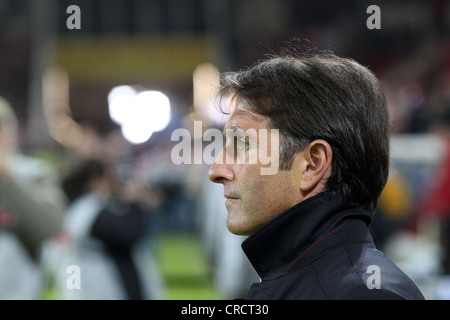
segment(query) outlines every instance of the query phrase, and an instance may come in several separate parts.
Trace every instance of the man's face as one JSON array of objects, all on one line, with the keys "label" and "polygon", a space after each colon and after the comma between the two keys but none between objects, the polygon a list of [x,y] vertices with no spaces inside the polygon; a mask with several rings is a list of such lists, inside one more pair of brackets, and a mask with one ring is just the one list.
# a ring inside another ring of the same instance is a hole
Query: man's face
[{"label": "man's face", "polygon": [[[225,204],[228,212],[227,225],[230,232],[240,235],[249,235],[278,215],[302,200],[299,196],[298,182],[300,177],[296,170],[285,171],[277,170],[275,174],[265,175],[261,173],[261,169],[270,166],[266,163],[262,164],[258,156],[260,152],[274,153],[279,151],[279,141],[274,141],[270,139],[271,129],[263,116],[237,107],[232,114],[225,127],[225,145],[219,154],[215,162],[211,167],[208,175],[210,180],[224,185]],[[269,136],[265,139],[268,143],[261,144],[259,137],[262,133]],[[250,144],[249,140],[258,141]]]}]

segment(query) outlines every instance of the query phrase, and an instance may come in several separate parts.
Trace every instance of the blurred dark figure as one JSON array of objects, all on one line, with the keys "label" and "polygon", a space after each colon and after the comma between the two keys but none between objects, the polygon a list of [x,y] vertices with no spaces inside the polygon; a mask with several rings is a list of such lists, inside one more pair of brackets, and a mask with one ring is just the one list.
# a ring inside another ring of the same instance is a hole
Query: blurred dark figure
[{"label": "blurred dark figure", "polygon": [[63,278],[57,281],[62,298],[69,299],[156,299],[160,298],[161,290],[160,280],[150,255],[150,251],[146,240],[148,211],[141,206],[136,199],[131,199],[130,191],[123,193],[120,186],[116,180],[110,167],[102,161],[91,159],[84,161],[71,172],[63,181],[63,187],[71,202],[64,225],[63,231],[66,238],[66,247],[62,249],[64,258],[58,271],[64,271],[68,265],[77,265],[81,271],[81,288],[69,288],[64,280],[68,274],[61,275]]},{"label": "blurred dark figure", "polygon": [[450,300],[450,99],[443,103],[443,107],[438,114],[436,122],[432,130],[441,137],[445,144],[445,149],[442,161],[436,171],[431,186],[419,207],[419,212],[423,218],[435,217],[439,219],[439,230],[441,253],[441,262],[442,276],[437,287],[437,299]]},{"label": "blurred dark figure", "polygon": [[398,232],[408,224],[413,217],[412,210],[413,199],[412,191],[408,186],[407,180],[398,172],[392,169],[385,187],[380,195],[379,204],[373,218],[373,220],[369,228],[373,237],[376,247],[382,251],[386,249],[386,243]]},{"label": "blurred dark figure", "polygon": [[42,246],[46,239],[50,238],[60,227],[65,208],[65,197],[57,182],[56,173],[41,160],[25,156],[19,152],[18,135],[18,123],[13,110],[8,102],[0,96],[0,299],[40,299],[44,287],[41,260]]}]

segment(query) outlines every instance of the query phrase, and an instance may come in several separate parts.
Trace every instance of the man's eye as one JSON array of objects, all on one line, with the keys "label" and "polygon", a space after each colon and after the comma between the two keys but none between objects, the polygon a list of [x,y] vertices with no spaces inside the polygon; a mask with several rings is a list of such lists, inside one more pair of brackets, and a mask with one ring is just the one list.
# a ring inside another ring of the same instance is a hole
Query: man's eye
[{"label": "man's eye", "polygon": [[243,138],[239,139],[240,143],[244,148],[248,148],[249,146],[249,142],[248,138]]},{"label": "man's eye", "polygon": [[244,149],[249,147],[249,139],[245,137],[239,137],[241,138],[235,137],[234,142],[236,147],[238,147],[240,149]]}]

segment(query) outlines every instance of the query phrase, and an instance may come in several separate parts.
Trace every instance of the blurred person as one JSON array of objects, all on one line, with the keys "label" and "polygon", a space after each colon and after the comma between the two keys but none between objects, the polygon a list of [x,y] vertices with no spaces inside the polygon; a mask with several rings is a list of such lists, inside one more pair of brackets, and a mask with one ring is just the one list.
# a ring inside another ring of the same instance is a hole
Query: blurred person
[{"label": "blurred person", "polygon": [[[266,59],[244,71],[223,74],[219,97],[229,97],[230,117],[225,127],[225,144],[209,172],[210,181],[223,184],[227,210],[227,227],[232,233],[249,236],[242,244],[242,248],[262,280],[252,285],[245,299],[425,299],[416,285],[375,246],[368,228],[379,197],[388,177],[390,144],[389,119],[385,98],[378,81],[371,71],[352,60],[338,57],[330,53],[312,53],[303,57],[283,56]],[[264,128],[268,132],[274,129],[279,130],[279,141],[271,141],[266,150],[266,154],[279,152],[279,170],[272,174],[263,175],[261,169],[268,166],[257,158],[256,164],[249,161],[262,146],[262,140],[252,136],[257,132],[261,133]]]},{"label": "blurred person", "polygon": [[48,166],[43,161],[21,154],[19,148],[18,121],[11,106],[4,98],[0,97],[0,299],[41,299],[44,287],[44,275],[41,263],[42,246],[60,227],[65,208],[66,200],[57,180],[57,174]]},{"label": "blurred person", "polygon": [[410,221],[414,219],[413,214],[413,194],[409,187],[407,179],[397,171],[391,170],[391,174],[389,176],[386,184],[379,198],[379,202],[376,212],[376,219],[373,220],[369,228],[377,248],[384,251],[386,245],[392,237],[402,230]]},{"label": "blurred person", "polygon": [[[79,164],[63,181],[63,187],[71,202],[63,226],[59,249],[62,257],[56,269],[57,295],[64,299],[130,299],[134,300],[147,299],[160,299],[162,292],[162,284],[146,240],[147,231],[146,224],[147,212],[136,200],[136,187],[128,186],[122,195],[116,191],[117,183],[111,168],[100,160],[88,159]],[[68,275],[66,269],[70,266],[77,266],[80,271],[80,288],[75,288],[67,286]]]},{"label": "blurred person", "polygon": [[419,204],[418,212],[421,218],[437,218],[439,222],[439,242],[441,253],[441,267],[442,275],[438,282],[436,292],[437,299],[446,300],[450,300],[450,98],[443,101],[443,109],[437,113],[437,118],[432,128],[432,132],[441,138],[445,147],[441,161],[435,170],[431,183],[424,197]]}]

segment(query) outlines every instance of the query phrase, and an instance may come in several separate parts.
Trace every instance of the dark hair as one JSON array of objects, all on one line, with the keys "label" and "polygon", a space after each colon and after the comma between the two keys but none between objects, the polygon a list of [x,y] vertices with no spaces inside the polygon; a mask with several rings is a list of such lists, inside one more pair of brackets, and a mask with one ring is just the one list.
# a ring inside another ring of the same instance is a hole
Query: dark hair
[{"label": "dark hair", "polygon": [[99,160],[93,159],[86,159],[79,163],[63,178],[62,183],[62,188],[68,198],[69,202],[72,202],[82,195],[88,191],[87,188],[90,182],[96,179],[103,177],[107,174],[107,168],[106,164]]},{"label": "dark hair", "polygon": [[371,71],[350,59],[339,57],[331,53],[315,53],[304,57],[282,56],[269,58],[244,71],[223,73],[221,79],[220,97],[230,94],[242,106],[248,110],[267,117],[270,128],[279,129],[280,135],[280,170],[290,170],[293,160],[294,154],[316,139],[323,139],[331,145],[333,153],[333,171],[327,182],[326,189],[341,194],[348,204],[375,209],[380,194],[386,183],[389,169],[390,133],[390,122],[385,97],[377,79]]}]

